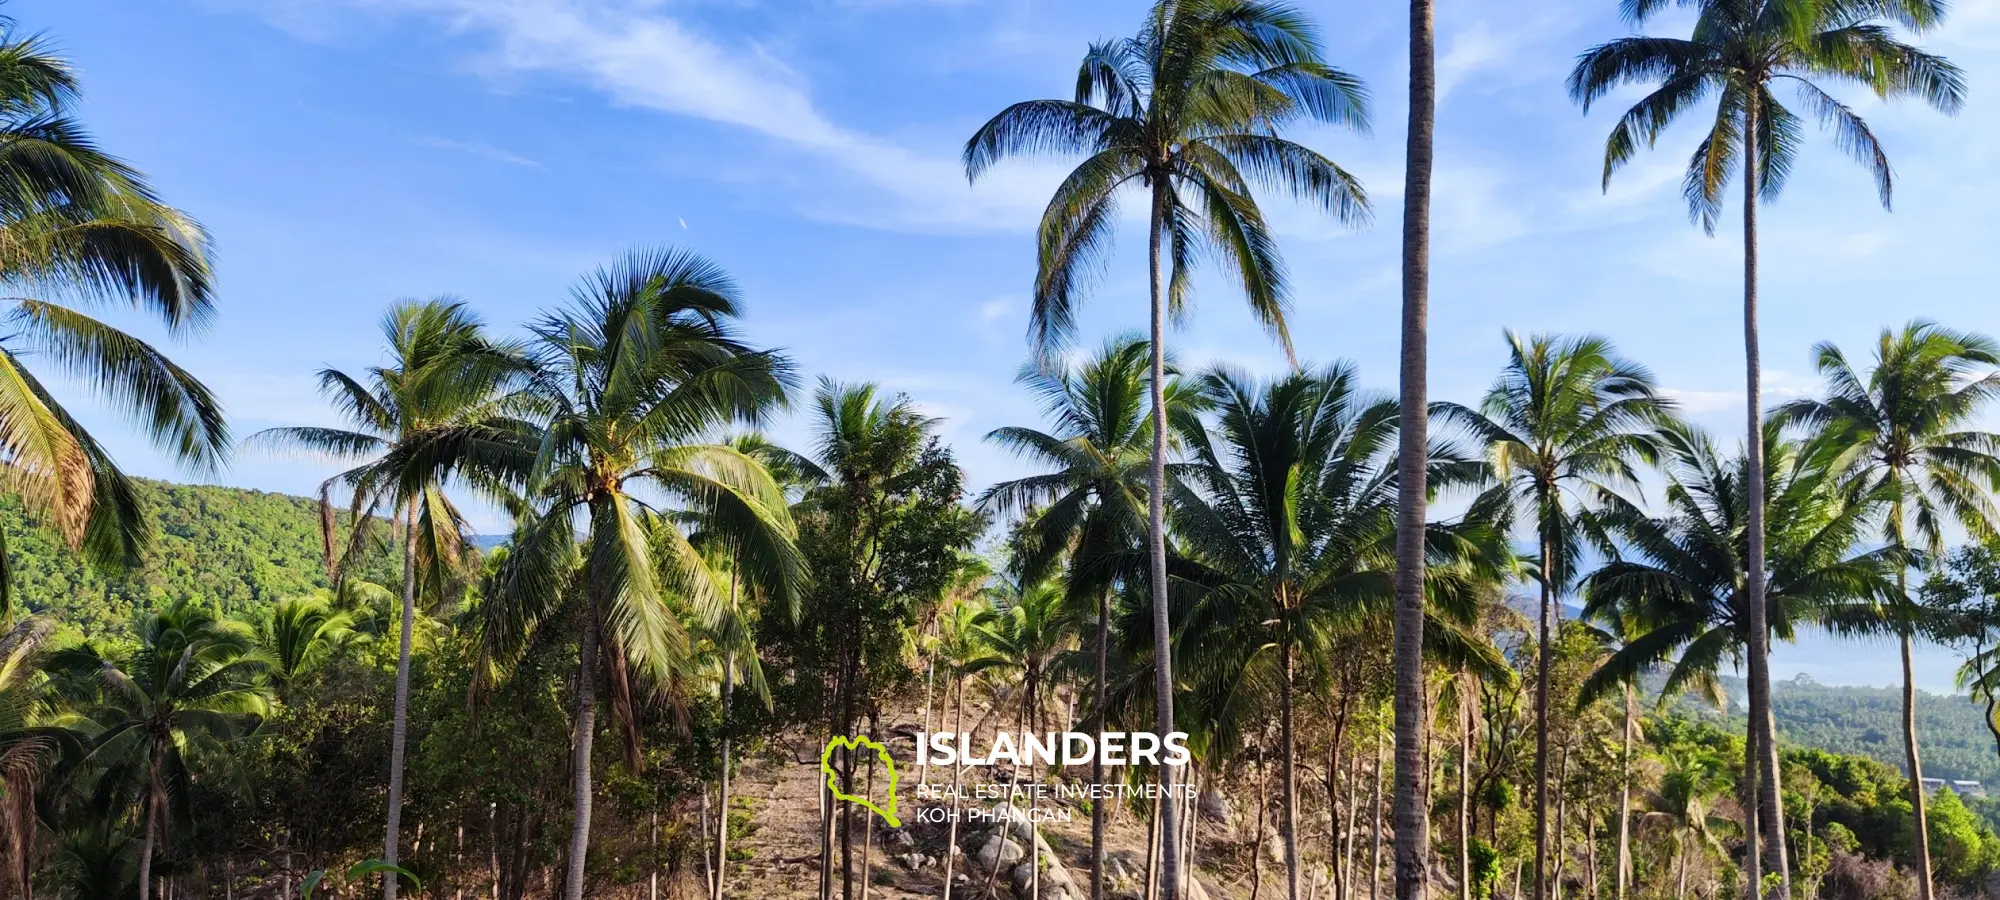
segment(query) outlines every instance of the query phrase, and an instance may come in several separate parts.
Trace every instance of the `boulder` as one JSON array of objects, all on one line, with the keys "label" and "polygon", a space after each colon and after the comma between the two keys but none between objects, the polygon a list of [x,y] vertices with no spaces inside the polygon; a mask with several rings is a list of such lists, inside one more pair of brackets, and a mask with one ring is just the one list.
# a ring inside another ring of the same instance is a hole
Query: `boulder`
[{"label": "boulder", "polygon": [[1022,846],[1010,840],[997,830],[993,835],[976,854],[975,858],[981,866],[989,870],[996,868],[996,864],[1000,866],[1012,866],[1026,856],[1026,852]]}]

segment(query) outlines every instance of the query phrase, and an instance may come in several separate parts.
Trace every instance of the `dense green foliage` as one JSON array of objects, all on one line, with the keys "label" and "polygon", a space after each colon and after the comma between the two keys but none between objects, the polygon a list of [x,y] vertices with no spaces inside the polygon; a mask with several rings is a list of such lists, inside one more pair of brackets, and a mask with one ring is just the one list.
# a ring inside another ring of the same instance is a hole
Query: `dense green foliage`
[{"label": "dense green foliage", "polygon": [[[16,497],[0,494],[0,524],[19,602],[30,612],[45,614],[92,635],[123,630],[137,613],[176,597],[209,598],[229,612],[255,613],[282,597],[300,595],[328,587],[316,504],[307,498],[237,488],[137,480],[137,494],[154,535],[151,549],[138,565],[125,570],[90,566],[65,546],[56,528],[28,513]],[[391,558],[378,547],[362,567],[358,577],[379,583],[393,583]]]}]

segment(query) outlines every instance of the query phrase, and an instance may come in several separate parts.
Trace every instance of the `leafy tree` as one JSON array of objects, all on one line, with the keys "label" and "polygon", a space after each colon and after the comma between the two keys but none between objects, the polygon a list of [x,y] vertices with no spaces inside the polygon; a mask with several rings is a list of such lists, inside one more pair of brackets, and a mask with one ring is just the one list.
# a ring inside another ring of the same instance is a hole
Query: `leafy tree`
[{"label": "leafy tree", "polygon": [[[2000,488],[2000,435],[1978,428],[1979,417],[2000,393],[2000,346],[1982,336],[1955,332],[1921,320],[1880,335],[1874,367],[1863,376],[1836,346],[1823,343],[1816,347],[1817,367],[1827,382],[1827,397],[1798,400],[1781,407],[1780,418],[1820,429],[1825,452],[1835,455],[1832,471],[1858,480],[1887,505],[1883,536],[1891,547],[1920,550],[1934,558],[1944,555],[1944,528],[1955,524],[1982,540],[2000,534],[2000,513],[1989,493]],[[1898,637],[1904,673],[1903,732],[1915,833],[1927,833],[1923,775],[1916,724],[1916,694],[1911,649],[1924,613],[1909,592],[1908,566],[1898,567],[1887,628]],[[1918,882],[1928,899],[1931,867],[1928,845],[1917,845]]]},{"label": "leafy tree", "polygon": [[[1897,40],[1891,25],[1921,33],[1941,23],[1947,4],[1932,0],[1620,0],[1624,19],[1638,28],[1669,7],[1692,8],[1697,17],[1689,39],[1630,36],[1595,46],[1581,56],[1567,82],[1571,96],[1585,111],[1621,84],[1657,85],[1623,114],[1607,139],[1603,175],[1606,188],[1613,173],[1636,154],[1641,141],[1650,148],[1670,125],[1707,99],[1717,101],[1715,119],[1689,161],[1682,191],[1692,215],[1712,235],[1723,212],[1724,192],[1740,165],[1743,181],[1744,287],[1748,522],[1747,614],[1750,630],[1748,657],[1753,743],[1770,745],[1767,627],[1763,624],[1767,534],[1758,313],[1758,201],[1776,198],[1803,142],[1800,119],[1771,92],[1780,83],[1796,89],[1799,101],[1872,176],[1885,209],[1891,204],[1892,174],[1885,151],[1864,119],[1815,81],[1864,85],[1884,99],[1914,96],[1949,114],[1963,103],[1964,85],[1958,70],[1947,61]],[[1763,839],[1783,896],[1791,896],[1777,774],[1774,766],[1752,776],[1768,813]],[[1761,879],[1754,863],[1746,874],[1752,886]],[[1927,882],[1920,897],[1931,900]]]},{"label": "leafy tree", "polygon": [[662,685],[691,648],[673,600],[683,603],[686,614],[705,622],[726,606],[725,590],[673,517],[645,517],[662,496],[676,508],[699,513],[746,580],[782,603],[795,596],[802,572],[791,517],[777,483],[755,457],[706,437],[729,425],[756,425],[784,400],[790,365],[774,352],[754,349],[735,333],[742,303],[734,283],[714,264],[684,250],[637,251],[584,280],[567,308],[534,324],[532,401],[541,413],[537,454],[527,483],[537,508],[518,533],[481,615],[485,657],[505,665],[518,660],[543,623],[563,622],[580,631],[572,753],[574,812],[563,898],[582,900],[590,840],[594,735],[599,693],[609,689],[615,720],[627,737],[629,756],[638,751],[632,680]]},{"label": "leafy tree", "polygon": [[1510,362],[1476,410],[1453,403],[1437,404],[1442,420],[1456,425],[1482,444],[1499,485],[1491,501],[1518,510],[1531,523],[1538,550],[1540,591],[1536,688],[1536,827],[1535,897],[1548,893],[1549,673],[1551,635],[1561,615],[1556,605],[1574,578],[1570,564],[1582,553],[1586,529],[1580,521],[1585,505],[1609,503],[1621,491],[1637,487],[1636,465],[1657,455],[1652,429],[1671,420],[1673,404],[1658,392],[1649,371],[1617,356],[1609,342],[1595,337],[1565,339],[1543,336],[1524,338],[1509,331]]},{"label": "leafy tree", "polygon": [[[45,37],[23,33],[12,20],[0,18],[0,181],[0,275],[22,293],[64,295],[91,303],[128,303],[178,335],[195,331],[214,314],[207,234],[191,218],[164,203],[137,169],[100,149],[73,115],[81,91],[75,72]],[[213,472],[225,458],[230,439],[219,403],[196,378],[149,344],[67,305],[30,296],[11,297],[7,334],[0,344],[0,439],[5,440],[6,490],[19,496],[33,514],[53,523],[66,545],[92,563],[119,570],[139,563],[153,538],[134,484],[25,361],[35,357],[60,377],[85,385],[142,431],[163,453],[198,472]],[[4,546],[0,546],[0,615],[11,616],[14,600]]]},{"label": "leafy tree", "polygon": [[280,599],[256,624],[259,642],[271,661],[271,676],[282,694],[299,678],[321,665],[355,635],[352,615],[336,609],[323,596],[309,596]]},{"label": "leafy tree", "polygon": [[86,764],[110,794],[134,786],[144,830],[138,861],[139,900],[148,899],[156,845],[165,835],[175,797],[186,798],[190,782],[200,770],[228,781],[236,743],[255,729],[269,713],[273,696],[263,677],[269,662],[254,650],[249,628],[222,618],[204,603],[184,600],[148,616],[136,625],[137,645],[127,653],[92,642],[54,652],[49,666],[71,680],[68,689],[93,723]]},{"label": "leafy tree", "polygon": [[[1366,96],[1360,80],[1325,63],[1315,30],[1301,13],[1285,4],[1255,0],[1158,0],[1135,36],[1094,44],[1083,56],[1074,100],[1032,100],[1011,105],[981,127],[967,142],[963,156],[968,177],[975,180],[1005,157],[1050,151],[1087,157],[1057,189],[1038,227],[1038,261],[1030,328],[1039,356],[1049,360],[1070,338],[1083,288],[1107,251],[1118,219],[1115,207],[1127,187],[1140,186],[1147,193],[1153,441],[1147,495],[1158,733],[1174,731],[1164,500],[1168,436],[1165,351],[1165,318],[1183,314],[1196,258],[1208,254],[1240,283],[1253,313],[1291,354],[1284,315],[1289,287],[1274,240],[1251,191],[1252,182],[1290,192],[1349,224],[1366,220],[1368,201],[1358,180],[1327,158],[1278,134],[1294,123],[1313,120],[1365,130]],[[1177,804],[1169,800],[1163,813],[1163,887],[1172,897],[1179,887]],[[1170,795],[1174,774],[1168,769],[1164,777]]]}]

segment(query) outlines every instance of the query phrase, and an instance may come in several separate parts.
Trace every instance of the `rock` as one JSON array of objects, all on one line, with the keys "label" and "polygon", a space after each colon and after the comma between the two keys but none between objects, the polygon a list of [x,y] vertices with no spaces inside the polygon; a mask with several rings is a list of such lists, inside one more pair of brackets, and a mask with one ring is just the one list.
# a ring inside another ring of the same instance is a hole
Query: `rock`
[{"label": "rock", "polygon": [[906,848],[914,847],[916,843],[915,839],[907,829],[892,829],[888,836],[890,843],[897,847]]},{"label": "rock", "polygon": [[1235,816],[1233,805],[1227,797],[1219,791],[1205,788],[1200,793],[1197,806],[1204,820],[1217,823],[1226,829],[1234,828]]},{"label": "rock", "polygon": [[927,856],[918,852],[912,852],[896,858],[910,871],[919,871],[931,865],[933,861]]},{"label": "rock", "polygon": [[990,870],[996,868],[996,861],[999,866],[1012,866],[1023,858],[1027,853],[1022,846],[1008,839],[997,831],[978,852],[975,857],[981,866]]}]

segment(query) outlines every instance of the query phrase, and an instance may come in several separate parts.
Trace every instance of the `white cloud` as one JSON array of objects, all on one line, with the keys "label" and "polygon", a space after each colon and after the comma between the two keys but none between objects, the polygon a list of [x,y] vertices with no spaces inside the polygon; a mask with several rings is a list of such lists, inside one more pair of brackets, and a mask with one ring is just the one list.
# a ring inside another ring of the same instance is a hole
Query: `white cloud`
[{"label": "white cloud", "polygon": [[1012,315],[1021,305],[1018,298],[1010,296],[1001,296],[988,301],[979,307],[979,319],[982,324],[989,324]]},{"label": "white cloud", "polygon": [[[968,185],[954,147],[911,147],[832,122],[815,104],[804,79],[754,42],[726,47],[666,14],[657,0],[329,0],[318,7],[340,6],[387,15],[415,15],[491,42],[482,64],[495,72],[543,74],[577,82],[621,104],[745,129],[826,161],[858,178],[876,197],[874,205],[812,199],[803,213],[862,225],[930,229],[983,230],[1027,228],[1063,169],[1052,164],[1024,163],[1003,166],[975,186]],[[309,37],[324,39],[326,23],[300,0],[288,0],[257,9],[268,21]]]},{"label": "white cloud", "polygon": [[464,142],[432,137],[417,140],[416,144],[422,147],[452,151],[473,155],[497,162],[529,168],[543,168],[542,164],[536,161],[488,144],[476,142]]}]

